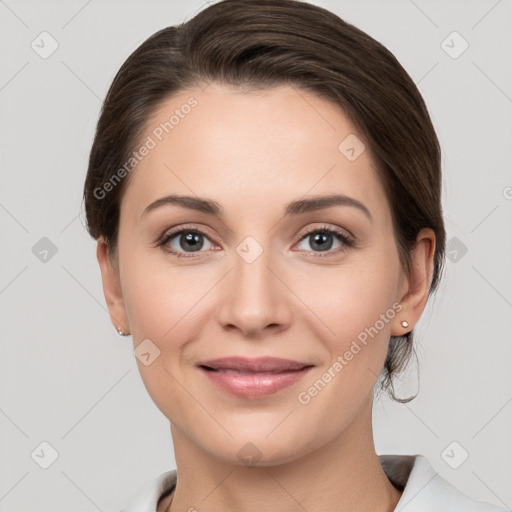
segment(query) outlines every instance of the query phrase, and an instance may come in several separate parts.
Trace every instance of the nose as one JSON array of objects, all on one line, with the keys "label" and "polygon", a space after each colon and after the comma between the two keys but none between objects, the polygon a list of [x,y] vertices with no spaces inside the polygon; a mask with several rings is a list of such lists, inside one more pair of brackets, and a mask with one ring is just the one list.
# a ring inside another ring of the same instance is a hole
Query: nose
[{"label": "nose", "polygon": [[224,330],[240,331],[245,337],[260,338],[270,331],[277,332],[288,328],[292,317],[291,293],[285,282],[285,278],[268,251],[264,250],[253,262],[234,252],[232,269],[224,279],[221,302],[217,313],[219,323]]}]

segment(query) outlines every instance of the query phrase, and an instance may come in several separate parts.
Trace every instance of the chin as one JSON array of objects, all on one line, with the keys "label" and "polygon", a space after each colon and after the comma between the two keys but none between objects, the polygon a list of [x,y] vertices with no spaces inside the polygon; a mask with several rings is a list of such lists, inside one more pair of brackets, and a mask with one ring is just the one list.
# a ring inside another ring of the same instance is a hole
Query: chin
[{"label": "chin", "polygon": [[313,450],[319,439],[315,438],[310,440],[297,438],[297,431],[293,432],[284,430],[279,433],[275,432],[268,435],[268,431],[257,431],[253,428],[249,431],[240,429],[240,435],[232,431],[233,439],[227,440],[223,439],[224,444],[213,440],[212,446],[205,447],[213,456],[229,464],[250,467],[266,467],[282,465],[293,461]]}]

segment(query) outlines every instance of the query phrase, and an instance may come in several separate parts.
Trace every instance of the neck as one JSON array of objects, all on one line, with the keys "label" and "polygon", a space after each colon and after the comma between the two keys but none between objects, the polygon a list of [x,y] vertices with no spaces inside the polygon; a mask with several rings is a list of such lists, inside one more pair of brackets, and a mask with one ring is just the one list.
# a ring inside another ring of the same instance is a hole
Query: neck
[{"label": "neck", "polygon": [[339,512],[357,511],[390,512],[394,510],[401,494],[390,482],[381,466],[374,447],[370,407],[340,435],[332,439],[319,448],[284,464],[263,467],[255,466],[248,467],[223,461],[203,451],[172,424],[171,428],[176,458],[178,479],[174,493],[166,500],[165,507],[171,512],[182,510],[202,510],[210,512],[262,512],[278,510],[282,512],[295,512],[299,510],[318,512],[327,510]]}]

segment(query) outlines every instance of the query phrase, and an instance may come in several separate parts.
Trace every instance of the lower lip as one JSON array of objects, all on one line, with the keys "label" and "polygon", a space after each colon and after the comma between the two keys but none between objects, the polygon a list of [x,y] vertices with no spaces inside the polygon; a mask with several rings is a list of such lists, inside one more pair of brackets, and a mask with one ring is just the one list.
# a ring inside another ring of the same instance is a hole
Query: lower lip
[{"label": "lower lip", "polygon": [[286,371],[278,373],[256,373],[244,375],[219,371],[212,371],[200,368],[212,382],[220,388],[234,395],[247,398],[258,398],[270,395],[296,383],[312,368],[310,366],[300,370]]}]

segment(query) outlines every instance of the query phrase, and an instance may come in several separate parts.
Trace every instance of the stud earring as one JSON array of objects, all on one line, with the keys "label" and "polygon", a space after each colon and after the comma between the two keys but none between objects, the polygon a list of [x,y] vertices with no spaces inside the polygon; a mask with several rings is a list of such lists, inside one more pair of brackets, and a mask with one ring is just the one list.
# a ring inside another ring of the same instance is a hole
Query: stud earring
[{"label": "stud earring", "polygon": [[401,324],[403,328],[407,328],[409,325],[409,323],[408,322],[404,320],[404,321],[401,322]]},{"label": "stud earring", "polygon": [[123,336],[127,336],[130,334],[128,333],[123,332],[120,326],[119,327],[118,325],[117,330],[118,335]]}]

